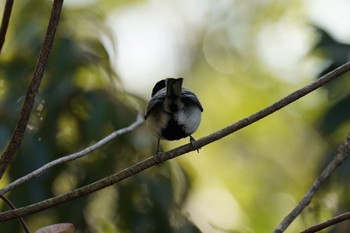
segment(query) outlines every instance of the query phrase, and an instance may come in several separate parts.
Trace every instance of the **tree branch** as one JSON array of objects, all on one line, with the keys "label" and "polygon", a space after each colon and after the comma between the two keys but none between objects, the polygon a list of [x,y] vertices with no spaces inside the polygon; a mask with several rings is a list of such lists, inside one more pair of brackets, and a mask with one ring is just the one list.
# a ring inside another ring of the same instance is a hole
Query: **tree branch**
[{"label": "tree branch", "polygon": [[154,156],[144,160],[130,167],[126,168],[119,172],[80,188],[52,198],[15,210],[8,211],[0,213],[0,221],[6,221],[20,216],[24,216],[32,214],[58,205],[81,197],[119,182],[144,170],[165,161],[202,147],[210,143],[220,139],[253,123],[271,114],[293,102],[313,91],[350,70],[350,62],[348,62],[325,75],[306,86],[292,93],[264,109],[257,112],[229,126],[200,139],[194,142],[194,147],[190,143],[161,154],[160,156]]},{"label": "tree branch", "polygon": [[12,10],[13,4],[13,0],[7,0],[4,8],[4,12],[3,14],[1,26],[0,31],[0,53],[1,53],[5,40],[6,34],[8,27]]},{"label": "tree branch", "polygon": [[[10,200],[5,196],[1,194],[0,193],[0,198],[12,209],[16,209],[16,208]],[[21,225],[23,229],[26,233],[30,233],[29,229],[27,225],[22,217],[18,217],[18,220]]]},{"label": "tree branch", "polygon": [[5,151],[2,155],[0,161],[0,179],[1,179],[10,162],[21,144],[27,125],[32,109],[34,103],[35,97],[38,91],[44,72],[52,46],[54,40],[57,27],[63,3],[63,0],[54,0],[50,18],[46,34],[36,66],[34,70],[32,80],[27,91],[23,107],[21,113],[20,118],[17,123],[14,133]]},{"label": "tree branch", "polygon": [[346,138],[338,148],[337,154],[324,170],[317,178],[312,185],[304,197],[292,211],[288,214],[274,231],[274,233],[281,233],[285,231],[288,227],[294,220],[311,201],[316,192],[330,175],[334,172],[335,169],[343,163],[348,156],[350,152],[350,132]]},{"label": "tree branch", "polygon": [[4,194],[23,183],[33,178],[41,175],[50,169],[57,165],[77,159],[86,155],[90,153],[109,142],[116,137],[134,130],[141,125],[144,121],[141,110],[137,110],[137,117],[135,121],[129,126],[115,131],[109,135],[104,138],[100,140],[96,143],[82,150],[77,152],[60,158],[50,162],[41,167],[34,171],[12,182],[0,190],[0,194]]},{"label": "tree branch", "polygon": [[312,233],[317,232],[326,228],[334,225],[339,223],[350,219],[350,212],[347,212],[332,218],[326,221],[313,226],[306,229],[299,233]]}]

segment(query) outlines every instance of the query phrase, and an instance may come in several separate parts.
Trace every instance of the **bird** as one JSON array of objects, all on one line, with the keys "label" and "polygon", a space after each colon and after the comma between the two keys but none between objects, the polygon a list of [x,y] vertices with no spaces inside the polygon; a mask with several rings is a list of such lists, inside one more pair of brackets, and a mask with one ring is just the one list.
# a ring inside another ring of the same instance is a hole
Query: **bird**
[{"label": "bird", "polygon": [[190,142],[193,148],[195,140],[192,135],[199,127],[201,120],[201,115],[203,111],[203,108],[199,100],[195,94],[187,89],[182,87],[183,78],[167,78],[157,82],[153,88],[150,101],[149,102],[145,114],[145,118],[146,124],[151,133],[158,139],[156,151],[156,155],[160,154],[159,145],[160,147],[160,140],[178,140],[183,138],[190,137]]}]

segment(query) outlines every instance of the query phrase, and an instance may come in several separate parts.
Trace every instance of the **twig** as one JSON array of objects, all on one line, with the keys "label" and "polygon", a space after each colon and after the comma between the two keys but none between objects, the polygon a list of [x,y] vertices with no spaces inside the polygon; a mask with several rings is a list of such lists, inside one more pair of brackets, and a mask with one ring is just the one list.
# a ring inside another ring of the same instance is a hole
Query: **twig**
[{"label": "twig", "polygon": [[12,219],[18,216],[24,216],[44,210],[58,205],[81,197],[119,182],[144,170],[165,161],[197,149],[222,138],[259,120],[286,106],[291,103],[313,91],[321,86],[345,73],[350,70],[350,62],[348,62],[325,75],[306,86],[294,92],[271,105],[227,127],[195,141],[194,146],[190,143],[161,154],[162,155],[151,157],[140,162],[119,172],[80,188],[52,198],[15,210],[8,211],[0,213],[0,221],[4,221]]},{"label": "twig", "polygon": [[23,107],[21,113],[20,118],[17,123],[14,133],[5,151],[2,155],[0,161],[0,179],[1,179],[5,171],[16,152],[21,144],[27,125],[32,109],[34,103],[35,97],[38,91],[44,72],[52,46],[54,40],[57,27],[63,3],[63,0],[54,0],[50,18],[46,34],[40,53],[37,63],[34,70],[32,80],[27,91]]},{"label": "twig", "polygon": [[334,225],[339,223],[350,219],[350,212],[347,212],[332,218],[328,220],[313,226],[306,229],[299,233],[312,233],[317,232],[326,228]]},{"label": "twig", "polygon": [[0,31],[0,53],[1,53],[3,45],[4,45],[6,34],[8,27],[12,10],[13,4],[13,0],[7,0],[4,8],[4,12],[3,14],[1,26]]},{"label": "twig", "polygon": [[[1,194],[0,193],[0,198],[12,209],[16,209],[16,208],[10,200],[5,196]],[[29,229],[24,220],[22,217],[18,217],[18,220],[21,225],[23,229],[26,233],[30,233]]]},{"label": "twig", "polygon": [[57,165],[77,159],[86,155],[90,153],[109,142],[113,139],[123,134],[130,132],[134,130],[141,125],[144,121],[141,110],[137,110],[137,116],[136,120],[132,124],[127,127],[115,131],[109,135],[90,146],[78,152],[61,157],[46,164],[34,171],[12,182],[0,190],[0,194],[4,194],[23,183],[33,178],[41,175],[50,169]]},{"label": "twig", "polygon": [[287,228],[302,211],[311,201],[316,192],[321,186],[324,181],[333,173],[335,169],[343,163],[348,156],[350,152],[350,132],[347,137],[338,148],[337,154],[324,170],[317,178],[314,182],[311,187],[303,198],[293,210],[288,214],[274,231],[274,233],[280,233],[284,232]]}]

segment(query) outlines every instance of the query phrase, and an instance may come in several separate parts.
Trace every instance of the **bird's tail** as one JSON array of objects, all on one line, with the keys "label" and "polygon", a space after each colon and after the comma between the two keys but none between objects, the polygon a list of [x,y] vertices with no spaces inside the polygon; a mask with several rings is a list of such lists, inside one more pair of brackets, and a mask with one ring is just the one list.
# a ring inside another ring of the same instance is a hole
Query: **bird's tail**
[{"label": "bird's tail", "polygon": [[166,96],[169,97],[177,97],[181,95],[182,86],[183,80],[183,78],[173,79],[175,78],[169,78],[167,79],[166,80],[166,89],[167,87]]}]

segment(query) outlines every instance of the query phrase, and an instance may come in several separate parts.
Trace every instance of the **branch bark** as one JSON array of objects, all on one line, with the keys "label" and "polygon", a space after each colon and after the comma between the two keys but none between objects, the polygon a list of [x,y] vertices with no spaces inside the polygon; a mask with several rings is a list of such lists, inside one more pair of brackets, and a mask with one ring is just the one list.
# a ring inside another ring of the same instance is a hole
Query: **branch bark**
[{"label": "branch bark", "polygon": [[271,105],[229,126],[200,139],[194,142],[194,147],[190,143],[161,154],[158,156],[154,156],[144,160],[130,167],[126,168],[119,172],[93,183],[72,191],[31,205],[13,210],[0,213],[0,221],[6,221],[21,216],[26,216],[58,205],[81,197],[89,194],[119,182],[144,170],[165,161],[197,149],[218,140],[255,122],[271,114],[293,102],[313,91],[350,70],[350,62],[348,62],[325,75],[306,86],[292,93]]},{"label": "branch bark", "polygon": [[313,226],[306,229],[299,233],[312,233],[317,232],[331,226],[335,225],[339,223],[350,219],[350,212],[347,212],[332,218],[326,221]]},{"label": "branch bark", "polygon": [[141,110],[137,110],[137,117],[135,121],[129,126],[118,130],[112,133],[104,138],[100,140],[96,143],[82,150],[72,154],[66,156],[60,157],[60,158],[50,162],[41,167],[34,171],[12,182],[0,190],[0,194],[4,194],[16,187],[25,182],[41,175],[50,169],[60,164],[74,160],[82,157],[90,153],[109,142],[113,139],[123,134],[130,132],[134,130],[141,125],[144,121]]},{"label": "branch bark", "polygon": [[[1,194],[0,193],[0,198],[12,209],[16,209],[16,208],[10,200],[5,196]],[[27,225],[22,217],[18,217],[18,220],[21,225],[23,229],[26,233],[30,233],[29,229]]]},{"label": "branch bark", "polygon": [[0,53],[1,53],[5,40],[6,35],[9,23],[12,10],[14,0],[7,0],[4,8],[4,12],[3,14],[1,26],[0,31]]},{"label": "branch bark", "polygon": [[288,214],[274,231],[274,233],[281,233],[285,231],[288,227],[303,210],[311,201],[316,192],[326,180],[334,171],[335,169],[343,163],[348,156],[350,152],[350,132],[346,138],[338,148],[337,154],[324,170],[317,178],[314,182],[311,187],[303,198],[293,210]]},{"label": "branch bark", "polygon": [[63,0],[54,0],[53,5],[49,22],[46,34],[40,53],[36,66],[34,70],[32,80],[27,91],[23,107],[21,113],[20,118],[17,123],[14,133],[5,151],[2,155],[0,161],[0,179],[1,179],[10,162],[14,156],[18,149],[21,144],[27,125],[32,109],[36,95],[38,91],[44,72],[53,43],[63,3]]}]

